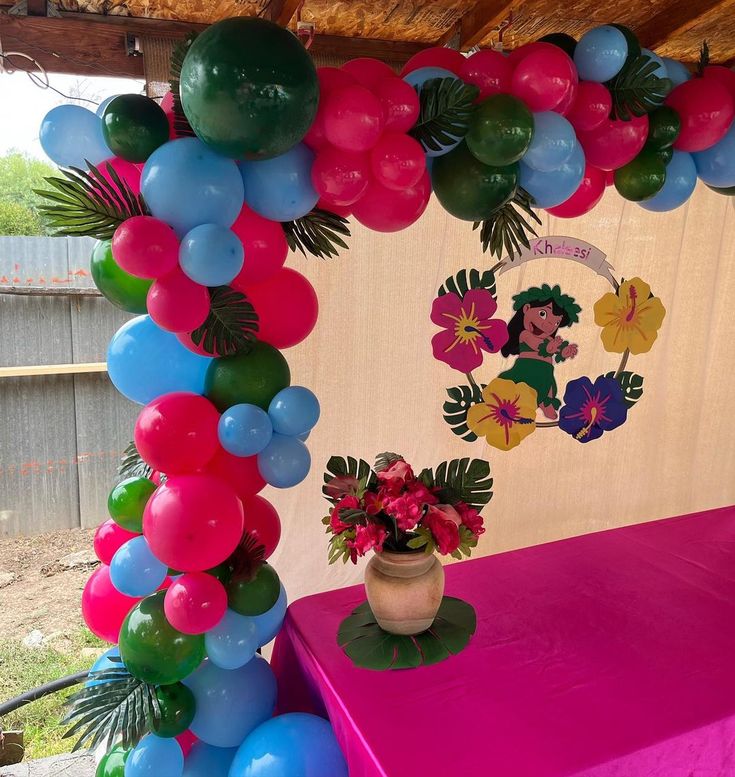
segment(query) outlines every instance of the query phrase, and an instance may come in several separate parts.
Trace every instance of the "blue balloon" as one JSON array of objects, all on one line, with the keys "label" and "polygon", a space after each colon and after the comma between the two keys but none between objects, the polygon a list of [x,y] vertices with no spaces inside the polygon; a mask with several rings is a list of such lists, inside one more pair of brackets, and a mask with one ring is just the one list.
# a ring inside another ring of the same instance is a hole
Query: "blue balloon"
[{"label": "blue balloon", "polygon": [[696,187],[697,177],[696,165],[690,153],[674,150],[672,160],[667,164],[665,183],[661,190],[651,198],[638,203],[643,208],[650,211],[658,212],[669,211],[677,208],[687,201]]},{"label": "blue balloon", "polygon": [[[123,670],[124,666],[121,661],[112,661],[111,657],[120,658],[118,646],[114,646],[98,657],[90,669],[89,676],[94,673],[108,671],[114,669]],[[92,679],[85,681],[85,687],[92,687],[98,685],[103,681]]]},{"label": "blue balloon", "polygon": [[585,158],[581,146],[577,144],[568,160],[558,169],[552,172],[541,172],[534,170],[521,161],[520,166],[519,184],[534,198],[536,206],[540,208],[550,208],[565,202],[578,188],[584,176],[585,166]]},{"label": "blue balloon", "polygon": [[247,738],[237,752],[230,771],[230,777],[348,777],[348,771],[346,762],[329,721],[311,714],[297,712],[277,716],[260,725]]},{"label": "blue balloon", "polygon": [[255,212],[270,220],[284,222],[300,218],[310,212],[318,202],[319,196],[312,183],[311,172],[315,157],[314,152],[301,142],[282,155],[267,160],[239,162],[239,166],[244,184],[245,201]]},{"label": "blue balloon", "polygon": [[590,30],[581,37],[576,46],[573,58],[581,80],[604,82],[609,80],[619,73],[626,61],[628,54],[628,45],[624,34],[618,29],[610,25],[604,25]]},{"label": "blue balloon", "polygon": [[298,435],[297,434],[297,439],[302,440],[300,441],[304,442],[308,440],[310,436],[310,432],[305,432],[305,433]]},{"label": "blue balloon", "polygon": [[256,616],[251,616],[256,625],[258,647],[262,647],[272,641],[280,631],[287,611],[287,597],[285,589],[281,583],[279,595],[278,599],[271,609],[260,615]]},{"label": "blue balloon", "polygon": [[181,268],[186,275],[199,284],[211,287],[229,284],[241,271],[244,261],[244,245],[231,229],[217,224],[204,224],[194,228],[183,237],[179,252],[179,260]]},{"label": "blue balloon", "polygon": [[183,681],[193,692],[196,702],[196,713],[190,729],[200,740],[215,747],[228,748],[239,746],[248,734],[260,724],[272,716],[275,705],[277,690],[275,677],[267,661],[258,655],[238,670],[227,671],[215,666],[211,661],[205,660],[198,669]]},{"label": "blue balloon", "polygon": [[231,670],[240,668],[253,658],[258,648],[258,629],[253,617],[241,615],[233,610],[227,609],[225,616],[217,625],[205,634],[205,644],[207,656],[212,663],[222,669]]},{"label": "blue balloon", "polygon": [[113,156],[103,137],[101,120],[96,114],[86,108],[77,105],[65,104],[51,109],[42,120],[39,139],[44,152],[53,162],[62,167],[77,167],[83,169],[87,168],[86,161],[98,166],[103,160]]},{"label": "blue balloon", "polygon": [[735,186],[735,122],[720,141],[706,150],[693,153],[693,157],[699,178],[706,184],[720,188]]},{"label": "blue balloon", "polygon": [[570,158],[577,144],[576,135],[574,129],[567,119],[555,112],[549,111],[534,113],[534,130],[531,142],[522,160],[529,167],[540,172],[550,172],[556,170]]},{"label": "blue balloon", "polygon": [[124,543],[116,552],[110,564],[110,580],[113,586],[121,593],[130,597],[144,597],[156,592],[166,579],[168,567],[157,559],[151,550],[145,537],[140,535]]},{"label": "blue balloon", "polygon": [[175,777],[182,777],[184,766],[184,757],[180,746],[174,738],[163,738],[150,734],[142,738],[138,744],[130,753],[125,763],[125,777]]},{"label": "blue balloon", "polygon": [[[436,67],[426,67],[415,70],[403,77],[403,80],[415,87],[421,87],[426,81],[437,78],[447,78],[458,79],[457,75],[445,69]],[[439,151],[425,150],[427,158],[431,158],[444,155],[456,147],[461,142],[462,138],[457,138],[451,143],[442,147]],[[427,159],[427,167],[431,170]]]},{"label": "blue balloon", "polygon": [[320,406],[317,397],[309,389],[299,386],[290,386],[280,391],[271,401],[268,411],[275,432],[282,435],[299,437],[312,430],[320,418]]},{"label": "blue balloon", "polygon": [[259,407],[251,404],[238,404],[229,408],[221,415],[218,425],[218,434],[221,445],[225,450],[233,455],[241,457],[247,457],[259,454],[268,446],[271,441],[273,433],[273,427],[268,414]]},{"label": "blue balloon", "polygon": [[235,162],[216,153],[196,138],[183,138],[168,142],[156,149],[145,163],[141,181],[141,191],[153,215],[171,225],[179,236],[183,236],[195,227],[204,224],[218,224],[228,228],[234,223],[242,208],[244,195],[242,178]]},{"label": "blue balloon", "polygon": [[258,456],[258,467],[261,475],[268,484],[277,488],[290,488],[302,482],[308,474],[311,466],[311,456],[304,443],[296,438],[274,433],[270,443]]},{"label": "blue balloon", "polygon": [[125,323],[112,338],[108,347],[107,360],[108,374],[116,389],[127,398],[139,404],[146,404],[163,394],[176,391],[187,391],[203,395],[206,373],[212,358],[193,353],[182,344],[174,334],[162,330],[147,315],[137,317]]},{"label": "blue balloon", "polygon": [[663,57],[662,60],[666,69],[667,77],[672,81],[673,87],[691,79],[692,74],[689,70],[683,63],[667,57]]},{"label": "blue balloon", "polygon": [[203,742],[196,742],[185,760],[183,777],[229,777],[231,764],[239,748],[224,748],[214,747]]}]

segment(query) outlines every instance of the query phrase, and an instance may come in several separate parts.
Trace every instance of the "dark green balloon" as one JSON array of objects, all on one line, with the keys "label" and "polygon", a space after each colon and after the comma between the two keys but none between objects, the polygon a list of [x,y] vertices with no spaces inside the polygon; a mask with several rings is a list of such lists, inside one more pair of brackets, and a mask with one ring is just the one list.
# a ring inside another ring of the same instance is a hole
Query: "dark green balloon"
[{"label": "dark green balloon", "polygon": [[631,29],[624,25],[615,23],[612,23],[608,26],[612,26],[622,32],[628,45],[628,55],[626,59],[626,64],[641,55],[641,47],[637,38]]},{"label": "dark green balloon", "polygon": [[673,157],[673,148],[668,147],[662,149],[656,150],[654,152],[667,166]]},{"label": "dark green balloon", "polygon": [[102,115],[103,134],[108,145],[115,155],[125,160],[136,163],[145,162],[154,151],[169,140],[169,125],[165,113],[155,101],[145,96],[136,94],[125,94],[114,98],[107,106]]},{"label": "dark green balloon", "polygon": [[489,97],[477,106],[470,120],[465,140],[469,149],[474,156],[485,165],[504,167],[520,160],[526,152],[531,142],[534,130],[534,120],[531,112],[522,101],[508,94],[498,94]]},{"label": "dark green balloon", "polygon": [[716,187],[706,184],[706,187],[719,194],[727,196],[735,196],[735,186],[729,187]]},{"label": "dark green balloon", "polygon": [[636,158],[626,165],[616,170],[614,174],[614,181],[616,189],[625,199],[637,202],[649,199],[659,192],[665,183],[666,175],[666,167],[663,161],[655,152],[643,150]]},{"label": "dark green balloon", "polygon": [[125,311],[138,314],[143,314],[147,312],[146,302],[148,291],[153,281],[136,277],[122,270],[113,258],[111,248],[111,240],[97,242],[93,250],[90,262],[92,276],[95,284],[99,290],[112,304]]},{"label": "dark green balloon", "polygon": [[171,738],[177,736],[187,730],[193,721],[196,710],[196,703],[195,698],[191,690],[181,682],[160,686],[156,691],[161,713],[161,719],[155,731],[155,735],[166,738]]},{"label": "dark green balloon", "polygon": [[133,607],[123,623],[119,639],[119,648],[122,660],[126,668],[134,677],[154,685],[166,685],[178,682],[193,672],[205,657],[204,635],[190,635],[179,632],[168,623],[164,611],[165,591],[160,591],[144,599]]},{"label": "dark green balloon", "polygon": [[648,137],[646,143],[647,147],[656,150],[672,147],[679,135],[681,128],[681,120],[679,115],[673,108],[666,106],[661,106],[653,111],[648,115],[649,121]]},{"label": "dark green balloon", "polygon": [[235,579],[230,582],[227,587],[228,599],[228,604],[230,608],[241,615],[254,616],[260,615],[268,611],[275,605],[280,593],[280,580],[274,569],[266,561],[259,569],[254,579],[247,581]]},{"label": "dark green balloon", "polygon": [[226,561],[206,571],[206,573],[211,575],[218,579],[225,586],[230,582],[233,572],[233,566],[227,561]]},{"label": "dark green balloon", "polygon": [[110,515],[116,523],[129,531],[141,533],[142,529],[143,512],[150,497],[157,488],[155,484],[147,478],[141,477],[133,477],[124,480],[112,488],[108,498],[108,510]]},{"label": "dark green balloon", "polygon": [[237,17],[215,23],[202,32],[191,45],[183,63],[180,86],[183,109],[196,135],[218,153],[234,158],[267,159],[284,153],[301,141],[315,118],[319,99],[319,89],[315,66],[304,46],[290,31],[266,19]]},{"label": "dark green balloon", "polygon": [[244,403],[256,405],[267,411],[271,401],[278,392],[290,385],[290,371],[286,360],[277,348],[262,342],[257,342],[250,352],[227,357],[215,358],[208,368],[205,385],[205,396],[222,412],[235,405]]},{"label": "dark green balloon", "polygon": [[487,218],[491,213],[501,207],[513,197],[518,183],[519,167],[517,163],[504,167],[491,167],[480,162],[469,150],[467,144],[463,142],[450,152],[435,158],[432,170],[432,183],[434,191],[442,206],[452,215],[460,219],[470,221],[480,221]]},{"label": "dark green balloon", "polygon": [[571,57],[573,57],[576,48],[577,42],[572,36],[565,33],[551,33],[544,36],[539,39],[540,42],[546,42],[556,46],[564,51]]},{"label": "dark green balloon", "polygon": [[117,745],[101,759],[95,772],[95,777],[124,777],[125,767],[125,763],[131,751],[130,749],[124,749],[119,745]]}]

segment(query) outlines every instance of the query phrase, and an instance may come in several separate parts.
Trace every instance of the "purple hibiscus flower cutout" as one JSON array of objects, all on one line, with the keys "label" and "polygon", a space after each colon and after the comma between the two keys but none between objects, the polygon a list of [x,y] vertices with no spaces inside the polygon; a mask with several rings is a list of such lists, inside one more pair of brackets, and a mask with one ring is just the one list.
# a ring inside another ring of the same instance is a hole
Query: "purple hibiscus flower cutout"
[{"label": "purple hibiscus flower cutout", "polygon": [[560,428],[582,443],[588,442],[602,436],[603,432],[610,431],[623,424],[627,418],[627,408],[622,389],[618,381],[611,377],[599,376],[594,383],[586,376],[571,381],[567,384],[564,396],[564,404],[560,411],[559,424]]}]

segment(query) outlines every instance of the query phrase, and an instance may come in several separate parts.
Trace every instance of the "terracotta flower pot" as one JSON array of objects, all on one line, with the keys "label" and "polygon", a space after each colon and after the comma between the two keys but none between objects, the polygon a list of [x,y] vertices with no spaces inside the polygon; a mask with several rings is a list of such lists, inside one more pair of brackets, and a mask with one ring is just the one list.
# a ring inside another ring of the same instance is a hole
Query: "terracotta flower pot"
[{"label": "terracotta flower pot", "polygon": [[365,574],[365,585],[368,601],[380,627],[390,633],[402,635],[413,635],[423,632],[432,625],[441,602],[444,589],[444,570],[435,555],[428,555],[421,551],[400,553],[385,551],[374,555],[368,563]]}]

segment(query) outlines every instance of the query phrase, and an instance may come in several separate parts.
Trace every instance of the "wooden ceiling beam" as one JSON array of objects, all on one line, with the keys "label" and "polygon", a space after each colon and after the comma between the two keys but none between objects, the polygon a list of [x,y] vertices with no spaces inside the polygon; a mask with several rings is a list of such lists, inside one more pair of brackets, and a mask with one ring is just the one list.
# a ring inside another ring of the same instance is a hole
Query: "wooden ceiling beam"
[{"label": "wooden ceiling beam", "polygon": [[460,23],[460,38],[459,49],[464,50],[477,46],[502,24],[520,4],[520,0],[480,0],[470,5],[468,10],[462,17]]},{"label": "wooden ceiling beam", "polygon": [[735,0],[681,0],[668,5],[664,11],[651,17],[645,24],[634,30],[642,45],[649,49],[653,49],[690,31],[698,26],[712,21],[715,16],[735,7]]},{"label": "wooden ceiling beam", "polygon": [[271,0],[265,12],[266,17],[284,27],[288,26],[303,0]]}]

